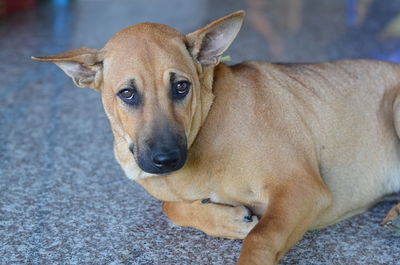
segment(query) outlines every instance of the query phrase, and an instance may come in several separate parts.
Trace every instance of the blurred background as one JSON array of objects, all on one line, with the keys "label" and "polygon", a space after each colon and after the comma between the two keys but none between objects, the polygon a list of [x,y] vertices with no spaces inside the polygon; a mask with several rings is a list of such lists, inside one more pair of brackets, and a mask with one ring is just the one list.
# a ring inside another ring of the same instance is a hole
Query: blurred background
[{"label": "blurred background", "polygon": [[[156,0],[120,0],[116,3],[104,0],[0,0],[1,33],[2,45],[7,44],[7,40],[16,42],[20,37],[26,41],[17,44],[29,46],[33,51],[45,54],[83,45],[99,48],[117,31],[127,26],[141,22],[155,22],[167,24],[185,33],[192,31],[216,18],[237,10],[243,9],[247,11],[246,23],[230,52],[235,61],[247,60],[294,61],[316,61],[337,59],[345,57],[360,58],[372,58],[396,61],[400,60],[398,49],[400,33],[400,1],[392,0],[385,1],[373,0],[340,0],[336,1],[302,0],[225,0],[221,1],[205,0],[174,0],[170,1]],[[39,41],[45,37],[48,47]]]},{"label": "blurred background", "polygon": [[[173,226],[161,212],[161,203],[151,197],[137,185],[126,178],[114,159],[112,151],[112,135],[101,105],[99,94],[91,90],[75,88],[71,80],[53,65],[31,61],[30,56],[51,55],[82,46],[101,48],[116,31],[138,22],[156,22],[169,25],[184,33],[193,31],[220,17],[241,9],[247,10],[247,15],[241,32],[226,54],[231,56],[233,64],[244,60],[262,60],[284,62],[314,62],[344,58],[370,58],[400,62],[400,1],[393,0],[131,0],[0,0],[0,264],[235,264],[242,242],[208,237],[199,231]],[[388,235],[379,224],[386,213],[400,198],[395,195],[385,200],[366,213],[322,230],[309,232],[284,258],[280,264],[399,264],[400,239]]]}]

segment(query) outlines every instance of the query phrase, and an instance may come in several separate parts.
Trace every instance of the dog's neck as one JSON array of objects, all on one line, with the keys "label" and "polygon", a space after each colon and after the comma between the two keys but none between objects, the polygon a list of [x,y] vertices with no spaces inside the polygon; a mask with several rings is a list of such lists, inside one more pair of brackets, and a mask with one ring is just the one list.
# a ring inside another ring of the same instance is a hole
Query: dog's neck
[{"label": "dog's neck", "polygon": [[201,88],[197,96],[199,98],[200,104],[196,104],[190,129],[188,136],[188,146],[189,150],[195,140],[197,135],[205,121],[211,108],[213,102],[214,96],[213,91],[214,78],[215,70],[219,65],[215,67],[200,68],[202,67],[197,65],[197,71],[199,76],[200,86]]}]

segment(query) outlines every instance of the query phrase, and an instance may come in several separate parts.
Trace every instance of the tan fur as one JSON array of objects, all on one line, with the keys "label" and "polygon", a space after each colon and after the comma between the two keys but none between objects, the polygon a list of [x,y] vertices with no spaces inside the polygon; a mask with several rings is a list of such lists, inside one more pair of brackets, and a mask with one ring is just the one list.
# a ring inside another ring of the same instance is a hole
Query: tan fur
[{"label": "tan fur", "polygon": [[[202,59],[199,54],[207,37],[227,29],[236,34],[243,18],[243,12],[237,12],[221,19],[200,30],[185,36],[167,26],[147,23],[132,26],[117,33],[96,56],[76,57],[75,52],[70,59],[65,59],[65,55],[35,58],[44,61],[71,61],[91,66],[95,65],[96,77],[102,83],[95,85],[93,77],[89,86],[101,91],[104,108],[110,120],[115,139],[114,149],[117,160],[130,178],[136,181],[155,197],[164,201],[164,212],[175,224],[197,228],[211,235],[232,238],[245,238],[238,264],[276,264],[281,256],[308,230],[329,225],[365,210],[384,195],[400,190],[399,162],[400,148],[396,128],[400,128],[399,104],[400,66],[391,63],[367,60],[347,60],[314,64],[275,64],[263,62],[251,62],[230,66],[219,62],[221,50],[214,57]],[[182,126],[188,139],[189,155],[184,168],[166,175],[154,175],[141,171],[128,147],[132,143],[137,143],[142,136],[148,134],[154,125],[166,121],[177,126]],[[174,105],[168,98],[168,74],[172,69],[180,74],[180,78],[192,81],[192,90],[184,104]],[[115,96],[127,80],[135,78],[139,89],[145,96],[144,106],[136,112],[128,108]],[[259,217],[260,221],[253,217],[252,222],[244,222],[243,217],[247,215],[246,207]],[[199,203],[204,198],[210,198],[210,203]]]}]

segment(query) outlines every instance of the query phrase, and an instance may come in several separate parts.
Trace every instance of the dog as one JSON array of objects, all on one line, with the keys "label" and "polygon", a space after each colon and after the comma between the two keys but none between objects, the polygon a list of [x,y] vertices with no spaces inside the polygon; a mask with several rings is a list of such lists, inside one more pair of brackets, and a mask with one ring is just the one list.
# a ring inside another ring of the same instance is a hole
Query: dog
[{"label": "dog", "polygon": [[[364,211],[385,195],[400,191],[400,66],[393,63],[369,60],[346,60],[318,63],[290,64],[259,62],[246,62],[230,66],[219,61],[243,25],[244,11],[238,11],[215,21],[196,31],[185,35],[163,24],[143,23],[128,27],[115,34],[102,49],[80,48],[58,55],[32,58],[36,60],[55,63],[69,76],[78,87],[89,87],[101,92],[102,102],[113,131],[115,156],[127,176],[137,182],[156,198],[163,201],[163,212],[177,225],[199,229],[212,236],[244,240],[237,265],[276,264],[286,251],[309,230],[327,226]],[[399,218],[400,203],[390,211],[384,222],[390,223]]]}]

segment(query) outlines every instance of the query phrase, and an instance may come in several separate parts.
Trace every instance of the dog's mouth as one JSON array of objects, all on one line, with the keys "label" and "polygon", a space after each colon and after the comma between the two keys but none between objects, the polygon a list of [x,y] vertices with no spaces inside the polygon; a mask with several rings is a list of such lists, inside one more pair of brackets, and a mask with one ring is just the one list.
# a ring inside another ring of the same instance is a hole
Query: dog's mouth
[{"label": "dog's mouth", "polygon": [[178,146],[174,148],[163,149],[159,150],[155,150],[147,149],[143,151],[137,150],[139,149],[134,147],[136,146],[132,144],[129,147],[129,149],[133,155],[137,164],[140,168],[142,170],[147,173],[159,175],[165,175],[171,173],[180,169],[184,166],[187,158],[187,150],[186,146]]}]

